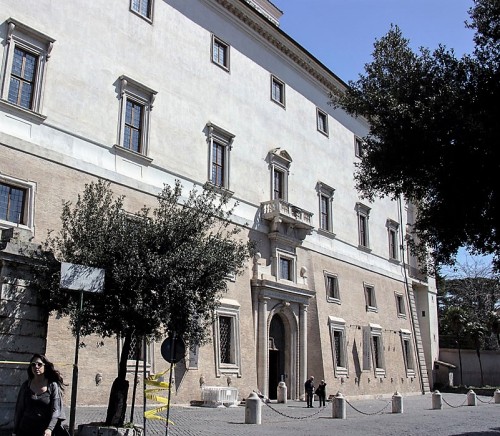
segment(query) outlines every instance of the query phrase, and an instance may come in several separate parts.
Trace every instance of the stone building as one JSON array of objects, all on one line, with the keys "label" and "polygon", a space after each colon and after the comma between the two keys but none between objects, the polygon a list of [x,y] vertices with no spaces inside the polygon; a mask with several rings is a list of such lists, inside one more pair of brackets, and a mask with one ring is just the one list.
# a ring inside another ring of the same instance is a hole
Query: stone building
[{"label": "stone building", "polygon": [[[210,345],[191,351],[175,368],[174,402],[183,403],[200,399],[200,386],[236,386],[242,399],[255,389],[274,399],[279,381],[284,380],[289,399],[303,399],[305,381],[310,374],[327,382],[329,395],[339,390],[350,396],[427,392],[438,349],[435,283],[421,274],[403,244],[414,213],[412,206],[385,199],[370,203],[357,196],[352,177],[368,127],[363,119],[355,119],[329,105],[329,93],[342,92],[346,84],[278,27],[282,12],[267,0],[121,0],[98,2],[51,0],[0,0],[0,39],[2,43],[0,79],[0,228],[29,231],[31,243],[44,241],[47,229],[58,229],[62,200],[74,200],[86,183],[99,178],[109,180],[115,193],[127,195],[125,207],[132,212],[152,203],[164,184],[180,179],[187,188],[209,182],[239,202],[233,221],[244,228],[245,237],[256,241],[259,253],[248,265],[244,275],[229,279],[229,290],[220,303]],[[85,337],[80,352],[78,404],[105,404],[117,370],[120,338]],[[65,319],[49,318],[47,342],[38,345],[58,365],[69,382],[75,342]],[[148,372],[157,373],[169,367],[160,354],[160,343],[143,347]],[[22,269],[8,268],[9,257],[0,252],[3,281],[23,278]],[[20,314],[6,310],[8,297],[2,288],[0,316],[3,325]],[[19,350],[16,359],[26,360],[33,349]],[[0,348],[0,360],[13,358]],[[2,327],[2,339],[14,334]]]}]

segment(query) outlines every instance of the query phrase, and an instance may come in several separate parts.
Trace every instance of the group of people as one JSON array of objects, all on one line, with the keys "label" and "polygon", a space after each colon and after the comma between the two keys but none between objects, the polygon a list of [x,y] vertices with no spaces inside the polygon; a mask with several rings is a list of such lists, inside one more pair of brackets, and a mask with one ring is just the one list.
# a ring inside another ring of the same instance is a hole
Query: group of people
[{"label": "group of people", "polygon": [[314,381],[314,376],[310,376],[305,383],[305,390],[307,406],[309,408],[313,408],[314,393],[318,396],[319,403],[319,407],[325,406],[326,398],[326,384],[323,379],[315,390]]},{"label": "group of people", "polygon": [[61,374],[54,368],[54,364],[41,354],[34,354],[30,360],[27,370],[28,378],[20,387],[16,404],[14,419],[14,430],[11,436],[55,436],[68,434],[61,425],[65,418],[62,400],[62,394],[65,386]]}]

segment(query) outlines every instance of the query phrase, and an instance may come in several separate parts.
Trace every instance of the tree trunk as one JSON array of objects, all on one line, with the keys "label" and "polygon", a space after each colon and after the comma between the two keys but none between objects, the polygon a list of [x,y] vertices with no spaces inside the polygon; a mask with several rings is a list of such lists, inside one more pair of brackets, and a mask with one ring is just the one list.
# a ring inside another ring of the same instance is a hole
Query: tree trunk
[{"label": "tree trunk", "polygon": [[476,352],[478,357],[480,369],[481,385],[481,387],[484,387],[484,379],[482,363],[480,352],[480,349],[478,348],[476,348]]},{"label": "tree trunk", "polygon": [[119,427],[123,427],[126,412],[129,383],[126,379],[127,367],[127,361],[131,345],[132,332],[126,332],[120,358],[118,377],[114,381],[111,390],[108,405],[106,421],[106,425]]},{"label": "tree trunk", "polygon": [[463,386],[463,373],[462,366],[461,351],[461,347],[459,337],[457,336],[458,353],[459,357],[460,371],[460,385]]}]

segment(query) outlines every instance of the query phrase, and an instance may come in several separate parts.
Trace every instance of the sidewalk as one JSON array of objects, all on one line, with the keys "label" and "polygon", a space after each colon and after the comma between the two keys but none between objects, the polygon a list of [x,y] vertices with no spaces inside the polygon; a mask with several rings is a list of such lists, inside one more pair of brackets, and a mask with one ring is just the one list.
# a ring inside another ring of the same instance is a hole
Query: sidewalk
[{"label": "sidewalk", "polygon": [[[443,394],[443,410],[432,410],[432,394],[403,397],[403,414],[393,414],[391,399],[357,400],[350,401],[347,395],[347,420],[332,419],[332,403],[327,403],[326,408],[307,409],[304,402],[291,401],[286,404],[273,403],[262,406],[262,424],[245,424],[245,406],[230,408],[209,408],[174,405],[170,410],[170,419],[175,423],[169,425],[168,435],[175,436],[216,435],[221,436],[258,435],[281,436],[328,435],[343,436],[364,435],[402,435],[407,436],[426,435],[439,436],[462,435],[485,436],[500,435],[500,404],[494,404],[492,397],[478,397],[477,406],[466,406],[466,394]],[[107,409],[99,407],[79,407],[76,412],[76,424],[104,421]],[[166,435],[165,421],[148,421],[146,425],[146,436]],[[137,410],[135,422],[142,425],[142,409]],[[125,421],[130,419],[129,410]]]}]

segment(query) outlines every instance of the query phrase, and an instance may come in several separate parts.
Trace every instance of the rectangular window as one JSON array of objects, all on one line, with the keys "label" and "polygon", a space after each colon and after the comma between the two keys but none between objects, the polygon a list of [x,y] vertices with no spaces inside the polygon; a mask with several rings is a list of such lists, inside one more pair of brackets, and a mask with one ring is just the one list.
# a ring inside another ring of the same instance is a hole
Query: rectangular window
[{"label": "rectangular window", "polygon": [[142,153],[142,121],[144,110],[143,105],[127,99],[126,104],[125,119],[124,136],[123,147],[138,153]]},{"label": "rectangular window", "polygon": [[366,284],[364,284],[365,299],[366,305],[366,310],[369,311],[373,312],[377,312],[377,305],[375,295],[375,290],[374,286]]},{"label": "rectangular window", "polygon": [[317,130],[324,134],[328,137],[328,115],[324,112],[317,108]]},{"label": "rectangular window", "polygon": [[335,190],[331,187],[322,182],[318,182],[316,188],[318,193],[319,203],[319,229],[332,235],[333,227],[332,206],[332,202]]},{"label": "rectangular window", "polygon": [[336,275],[332,275],[328,273],[325,273],[326,290],[327,296],[327,301],[332,302],[340,303],[340,295],[339,288],[338,279]]},{"label": "rectangular window", "polygon": [[229,192],[230,156],[234,135],[219,127],[211,123],[207,123],[207,139],[209,146],[209,159],[210,163],[209,172],[209,182],[215,187]]},{"label": "rectangular window", "polygon": [[31,109],[32,105],[38,59],[38,56],[32,54],[26,51],[16,47],[14,51],[14,57],[12,67],[8,97],[9,102],[27,109]]},{"label": "rectangular window", "polygon": [[241,366],[239,322],[239,304],[237,301],[222,298],[220,307],[217,310],[216,320],[214,324],[214,340],[216,359],[216,373],[219,378],[223,374],[230,374],[241,375]]},{"label": "rectangular window", "polygon": [[220,39],[212,35],[212,62],[225,69],[225,70],[229,70],[229,49],[230,51],[229,45],[224,42]]},{"label": "rectangular window", "polygon": [[345,319],[330,316],[329,319],[331,342],[334,371],[335,378],[336,377],[348,376],[347,345],[345,323]]},{"label": "rectangular window", "polygon": [[395,221],[391,219],[387,219],[386,225],[388,234],[388,238],[389,258],[391,260],[399,260],[399,253],[398,234],[399,224]]},{"label": "rectangular window", "polygon": [[152,20],[153,2],[153,0],[131,0],[130,9],[137,14],[142,17],[145,18],[150,21]]},{"label": "rectangular window", "polygon": [[21,109],[33,112],[40,116],[42,92],[46,66],[55,40],[13,19],[9,19],[7,23],[6,48],[6,56],[1,77],[3,77],[1,101]]},{"label": "rectangular window", "polygon": [[225,182],[224,177],[225,147],[217,142],[213,142],[212,151],[212,175],[211,182],[216,186],[220,187],[224,187]]},{"label": "rectangular window", "polygon": [[366,206],[358,202],[356,206],[358,221],[358,240],[359,248],[368,249],[369,251],[369,229],[368,225],[370,209]]},{"label": "rectangular window", "polygon": [[320,194],[320,227],[321,229],[329,231],[330,230],[329,225],[330,220],[329,201],[330,199],[326,196],[322,194],[321,196]]},{"label": "rectangular window", "polygon": [[[368,359],[372,361],[368,362],[368,367],[363,369],[370,369],[372,362],[374,367],[375,376],[379,377],[383,377],[386,373],[385,368],[385,362],[383,341],[382,332],[382,327],[377,324],[369,324],[371,325],[363,330],[367,333],[367,336],[364,336],[364,340],[369,340],[369,344],[365,343],[363,348],[367,348],[366,352]],[[369,358],[371,353],[371,359]]]},{"label": "rectangular window", "polygon": [[32,183],[16,179],[0,174],[0,229],[5,228],[10,228],[16,226],[32,229],[34,220],[34,199],[35,185]]},{"label": "rectangular window", "polygon": [[122,149],[126,149],[143,156],[148,156],[150,118],[153,102],[157,92],[150,89],[128,77],[124,76],[120,76],[119,80],[121,85],[120,114],[120,127],[119,131],[118,144]]},{"label": "rectangular window", "polygon": [[[143,338],[133,336],[131,342],[131,346],[129,352],[127,356],[127,372],[134,372],[135,370],[137,361],[139,361],[139,370],[142,371],[144,359],[146,362],[146,369],[147,373],[152,372],[152,363],[153,359],[154,347],[152,343],[145,342]],[[120,338],[118,342],[121,354],[121,348],[123,345],[124,338]],[[104,345],[104,343],[98,343],[97,347]]]},{"label": "rectangular window", "polygon": [[280,257],[279,267],[280,273],[280,278],[283,279],[293,281],[293,276],[292,271],[293,263],[292,259],[291,259],[284,257]]},{"label": "rectangular window", "polygon": [[273,199],[284,199],[284,175],[283,171],[277,170],[279,169],[274,168],[273,173]]},{"label": "rectangular window", "polygon": [[395,292],[396,306],[398,317],[402,318],[406,318],[406,311],[404,299],[402,294],[396,293]]},{"label": "rectangular window", "polygon": [[400,333],[402,344],[403,359],[404,361],[406,372],[407,377],[415,376],[415,362],[412,344],[411,339],[411,332],[408,330],[401,329]]},{"label": "rectangular window", "polygon": [[275,102],[279,104],[284,107],[285,105],[285,83],[273,76],[271,78],[271,99]]},{"label": "rectangular window", "polygon": [[26,194],[26,190],[18,187],[0,183],[0,220],[2,220],[14,223],[21,224],[25,223],[25,218],[24,214]]},{"label": "rectangular window", "polygon": [[355,156],[360,157],[362,157],[363,153],[363,142],[361,138],[357,137],[355,137]]}]

